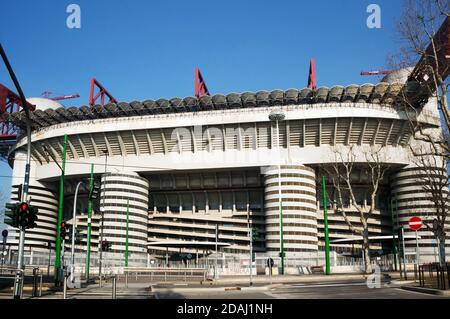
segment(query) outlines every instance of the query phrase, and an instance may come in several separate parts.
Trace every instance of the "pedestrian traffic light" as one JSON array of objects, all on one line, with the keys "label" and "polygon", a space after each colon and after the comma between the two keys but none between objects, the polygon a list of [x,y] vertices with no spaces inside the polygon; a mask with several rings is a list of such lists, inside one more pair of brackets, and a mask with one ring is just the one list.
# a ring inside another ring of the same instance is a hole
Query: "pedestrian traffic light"
[{"label": "pedestrian traffic light", "polygon": [[92,189],[90,189],[89,196],[89,200],[93,200],[97,198],[98,196],[99,191],[100,189],[100,185],[96,183],[94,183]]},{"label": "pedestrian traffic light", "polygon": [[60,227],[60,236],[62,240],[64,240],[66,236],[67,232],[65,221],[62,221]]},{"label": "pedestrian traffic light", "polygon": [[37,225],[36,221],[38,220],[38,208],[34,206],[29,206],[27,220],[27,226],[26,228],[30,229],[36,227]]},{"label": "pedestrian traffic light", "polygon": [[6,206],[4,221],[4,223],[11,226],[16,228],[19,226],[18,213],[18,203],[8,203],[4,206]]}]

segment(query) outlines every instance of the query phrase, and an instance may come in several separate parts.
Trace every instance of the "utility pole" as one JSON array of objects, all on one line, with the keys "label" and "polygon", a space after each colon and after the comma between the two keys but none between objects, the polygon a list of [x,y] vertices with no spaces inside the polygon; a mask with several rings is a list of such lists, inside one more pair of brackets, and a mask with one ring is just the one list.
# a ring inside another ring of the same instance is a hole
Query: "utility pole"
[{"label": "utility pole", "polygon": [[[22,107],[25,112],[26,125],[27,143],[27,150],[23,190],[21,198],[21,202],[28,202],[28,198],[30,174],[31,154],[31,128],[30,111],[23,92],[1,44],[0,45],[0,54],[19,95],[21,100]],[[24,253],[25,229],[19,229],[20,234],[18,252],[18,262],[14,285],[14,299],[20,299],[22,292],[22,275],[24,271],[24,266],[23,257]]]},{"label": "utility pole", "polygon": [[[249,263],[250,277],[250,285],[251,287],[253,283],[252,279],[253,261],[253,232],[252,228],[253,227],[249,227],[250,246],[250,259]],[[250,226],[250,224],[248,225]]]},{"label": "utility pole", "polygon": [[281,179],[281,149],[279,135],[279,121],[285,120],[285,114],[281,112],[276,112],[269,114],[269,119],[276,122],[277,150],[278,148],[278,185],[279,207],[279,218],[280,226],[279,224],[280,234],[280,247],[281,269],[281,274],[284,274],[285,258],[284,248],[283,227],[283,219],[282,202]]},{"label": "utility pole", "polygon": [[217,257],[218,253],[218,224],[216,224],[215,231],[215,276],[214,276],[217,280],[218,278],[218,261]]},{"label": "utility pole", "polygon": [[394,215],[394,211],[393,213],[394,207],[394,200],[392,197],[389,203],[390,203],[391,220],[392,230],[392,247],[394,262],[394,270],[397,271],[397,252],[396,245],[395,236],[396,230],[395,232]]},{"label": "utility pole", "polygon": [[58,208],[57,229],[57,234],[55,260],[55,285],[58,286],[62,278],[60,278],[61,264],[61,236],[60,232],[63,215],[64,187],[65,173],[66,153],[67,147],[67,134],[65,134],[64,137],[62,159],[61,172],[59,184],[59,204]]},{"label": "utility pole", "polygon": [[415,231],[416,241],[416,259],[417,269],[419,269],[420,261],[420,254],[419,247],[418,234],[418,230]]},{"label": "utility pole", "polygon": [[407,280],[407,276],[406,261],[405,243],[404,234],[404,229],[402,225],[401,230],[402,243],[403,253],[403,257],[404,275],[404,279]]},{"label": "utility pole", "polygon": [[324,225],[325,245],[325,251],[326,271],[326,275],[330,275],[331,271],[330,270],[330,247],[329,240],[328,219],[327,205],[326,186],[326,180],[325,176],[322,176],[322,186],[323,196],[324,216]]},{"label": "utility pole", "polygon": [[77,199],[79,188],[83,182],[81,181],[77,184],[74,197],[73,211],[72,224],[72,229],[71,250],[71,269],[70,274],[72,284],[74,280],[75,262],[75,240],[76,220],[76,211]]},{"label": "utility pole", "polygon": [[106,150],[104,150],[105,158],[105,170],[104,177],[103,194],[103,198],[101,210],[101,216],[100,237],[100,242],[99,263],[99,273],[100,287],[101,285],[101,281],[102,281],[101,277],[102,267],[102,251],[103,235],[104,217],[106,190],[106,185],[107,185],[106,181],[107,175],[106,177],[107,171],[107,160],[108,154]]},{"label": "utility pole", "polygon": [[125,252],[125,267],[128,267],[128,238],[129,220],[129,199],[127,199],[127,203],[126,218],[126,235]]},{"label": "utility pole", "polygon": [[[87,247],[86,268],[86,281],[88,284],[89,280],[90,261],[91,243],[91,237],[92,219],[91,221],[92,215],[93,203],[91,197],[88,201],[88,216],[87,243]],[[89,191],[92,192],[94,185],[94,164],[91,164],[91,169],[89,183]]]},{"label": "utility pole", "polygon": [[47,278],[50,274],[50,270],[51,258],[51,241],[48,241],[47,244],[49,254],[48,257],[48,261],[47,274]]}]

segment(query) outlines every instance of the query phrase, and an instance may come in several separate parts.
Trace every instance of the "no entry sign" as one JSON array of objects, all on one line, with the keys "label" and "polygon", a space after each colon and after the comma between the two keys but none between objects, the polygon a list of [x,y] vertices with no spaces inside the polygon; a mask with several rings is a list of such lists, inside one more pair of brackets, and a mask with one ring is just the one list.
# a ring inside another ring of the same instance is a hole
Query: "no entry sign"
[{"label": "no entry sign", "polygon": [[419,217],[416,216],[411,218],[410,217],[409,224],[410,229],[414,230],[415,231],[419,230],[423,226],[422,219]]}]

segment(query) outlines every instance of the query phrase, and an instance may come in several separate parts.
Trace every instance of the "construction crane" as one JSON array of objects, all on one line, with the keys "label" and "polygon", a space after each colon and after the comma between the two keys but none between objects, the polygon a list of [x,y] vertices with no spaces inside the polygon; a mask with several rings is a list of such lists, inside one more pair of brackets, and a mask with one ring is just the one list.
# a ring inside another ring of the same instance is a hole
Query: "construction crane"
[{"label": "construction crane", "polygon": [[51,97],[49,96],[53,93],[52,92],[46,91],[40,95],[51,100],[56,101],[69,99],[78,98],[80,97],[80,95],[76,93],[74,94],[64,95],[55,97]]},{"label": "construction crane", "polygon": [[377,70],[373,71],[364,71],[360,73],[361,76],[365,76],[380,75],[386,75],[391,73],[394,71],[384,70]]}]

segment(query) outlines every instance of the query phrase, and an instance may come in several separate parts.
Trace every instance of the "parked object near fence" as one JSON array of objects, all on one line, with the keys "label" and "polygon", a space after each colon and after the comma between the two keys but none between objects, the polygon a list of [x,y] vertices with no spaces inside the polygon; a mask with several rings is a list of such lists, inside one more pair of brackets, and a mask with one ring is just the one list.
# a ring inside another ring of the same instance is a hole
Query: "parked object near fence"
[{"label": "parked object near fence", "polygon": [[445,265],[441,265],[438,263],[432,263],[428,264],[420,265],[418,269],[418,274],[420,287],[436,289],[442,290],[446,290],[450,289],[450,263],[446,263]]}]

